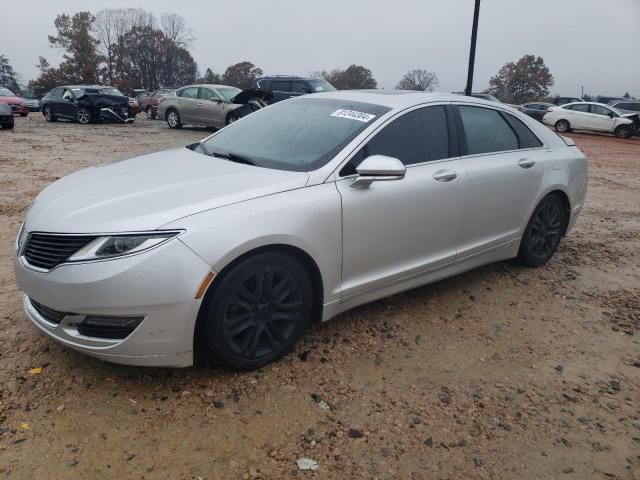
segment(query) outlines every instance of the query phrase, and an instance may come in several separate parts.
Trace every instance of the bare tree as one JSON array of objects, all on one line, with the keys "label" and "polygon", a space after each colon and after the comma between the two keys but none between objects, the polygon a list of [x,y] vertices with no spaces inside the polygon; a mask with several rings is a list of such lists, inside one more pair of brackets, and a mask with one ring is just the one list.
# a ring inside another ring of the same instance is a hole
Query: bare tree
[{"label": "bare tree", "polygon": [[160,24],[161,29],[167,38],[174,42],[178,47],[187,47],[192,43],[193,39],[192,30],[188,28],[184,17],[174,13],[166,13],[161,16]]},{"label": "bare tree", "polygon": [[432,92],[439,84],[439,80],[436,73],[421,69],[415,69],[406,73],[398,83],[395,88],[399,90],[410,90],[425,91]]}]

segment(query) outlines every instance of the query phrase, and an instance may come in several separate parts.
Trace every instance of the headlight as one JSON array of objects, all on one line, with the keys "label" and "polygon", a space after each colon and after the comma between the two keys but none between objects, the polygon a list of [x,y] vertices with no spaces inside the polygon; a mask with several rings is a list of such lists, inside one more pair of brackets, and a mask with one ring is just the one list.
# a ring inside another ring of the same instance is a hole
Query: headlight
[{"label": "headlight", "polygon": [[180,231],[172,231],[168,232],[161,232],[134,234],[128,234],[99,237],[69,257],[68,261],[83,261],[104,259],[137,253],[153,248],[163,243],[181,233]]},{"label": "headlight", "polygon": [[20,227],[18,234],[16,238],[16,246],[15,244],[16,255],[19,255],[22,250],[26,236],[25,225],[24,227],[24,222],[23,222]]}]

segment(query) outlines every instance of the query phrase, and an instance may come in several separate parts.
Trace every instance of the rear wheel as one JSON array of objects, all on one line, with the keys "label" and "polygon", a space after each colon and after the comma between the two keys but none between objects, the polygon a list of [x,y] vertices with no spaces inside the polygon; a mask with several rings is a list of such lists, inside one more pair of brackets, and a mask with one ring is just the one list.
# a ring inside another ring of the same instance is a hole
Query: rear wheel
[{"label": "rear wheel", "polygon": [[302,334],[310,321],[312,312],[312,289],[310,276],[305,268],[292,257],[277,253],[262,253],[244,260],[223,276],[212,295],[203,306],[200,313],[208,356],[214,361],[235,369],[255,369],[272,362],[290,350]]},{"label": "rear wheel", "polygon": [[92,116],[91,111],[86,108],[82,107],[77,110],[76,115],[76,120],[81,124],[88,124],[92,121]]},{"label": "rear wheel", "polygon": [[51,110],[49,106],[45,106],[43,109],[43,113],[47,122],[55,122],[57,121],[57,117],[54,116],[51,112]]},{"label": "rear wheel", "polygon": [[180,128],[183,126],[182,125],[179,113],[174,109],[172,109],[167,112],[167,116],[166,117],[167,123],[170,128]]},{"label": "rear wheel", "polygon": [[632,131],[629,125],[620,125],[614,130],[614,134],[619,138],[628,138],[632,135]]},{"label": "rear wheel", "polygon": [[20,117],[25,117],[29,114],[27,113],[20,113],[20,115],[19,113]]},{"label": "rear wheel", "polygon": [[555,127],[556,131],[561,133],[565,133],[569,131],[570,129],[570,125],[568,121],[563,119],[556,121]]},{"label": "rear wheel", "polygon": [[530,267],[536,267],[545,264],[554,254],[559,244],[565,228],[567,220],[567,213],[564,205],[561,199],[557,195],[553,194],[544,198],[536,208],[533,213],[526,228],[520,245],[519,258],[524,265]]}]

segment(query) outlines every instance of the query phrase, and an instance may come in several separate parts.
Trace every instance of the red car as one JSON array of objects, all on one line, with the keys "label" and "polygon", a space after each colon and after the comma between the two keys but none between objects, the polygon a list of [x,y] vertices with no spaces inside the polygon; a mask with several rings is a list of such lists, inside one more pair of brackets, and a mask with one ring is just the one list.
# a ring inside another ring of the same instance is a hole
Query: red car
[{"label": "red car", "polygon": [[17,96],[7,88],[0,87],[0,101],[9,105],[13,114],[18,114],[23,117],[27,116],[29,112],[29,108],[23,99]]},{"label": "red car", "polygon": [[148,95],[143,97],[139,100],[140,106],[140,111],[145,112],[148,118],[152,119],[156,118],[157,114],[157,109],[159,102],[161,98],[174,91],[174,89],[163,88],[165,89],[160,89]]}]

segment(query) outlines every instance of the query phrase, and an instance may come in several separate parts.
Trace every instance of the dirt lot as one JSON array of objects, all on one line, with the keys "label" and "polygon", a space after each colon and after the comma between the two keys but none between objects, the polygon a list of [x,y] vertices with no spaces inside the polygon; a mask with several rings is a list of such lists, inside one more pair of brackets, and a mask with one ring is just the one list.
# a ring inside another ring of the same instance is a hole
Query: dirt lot
[{"label": "dirt lot", "polygon": [[[278,363],[257,372],[238,374],[207,368],[168,370],[115,366],[75,353],[44,337],[25,317],[12,269],[12,243],[28,203],[45,185],[74,170],[100,162],[185,144],[205,136],[205,130],[170,131],[163,122],[141,119],[133,125],[46,124],[38,114],[16,119],[15,132],[0,131],[0,476],[11,478],[156,479],[316,478],[443,479],[640,479],[640,139],[622,140],[603,136],[572,134],[590,160],[590,187],[587,203],[574,233],[563,241],[554,259],[543,269],[523,269],[509,262],[492,265],[362,307],[310,331],[297,350]],[[319,471],[300,471],[295,460],[305,457],[318,461]],[[41,374],[29,374],[33,367],[42,367]]]}]

